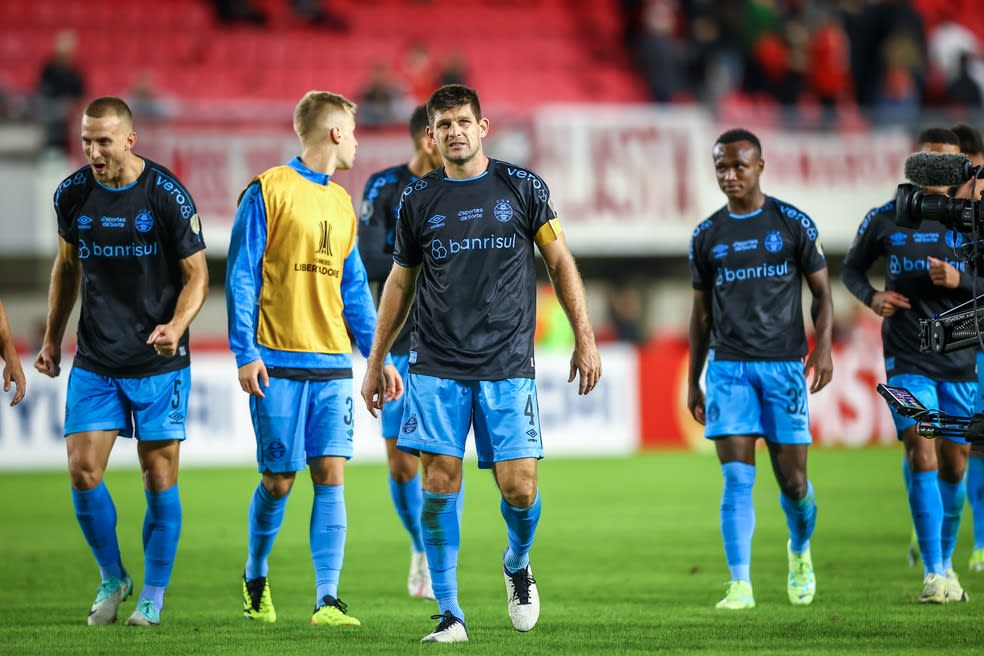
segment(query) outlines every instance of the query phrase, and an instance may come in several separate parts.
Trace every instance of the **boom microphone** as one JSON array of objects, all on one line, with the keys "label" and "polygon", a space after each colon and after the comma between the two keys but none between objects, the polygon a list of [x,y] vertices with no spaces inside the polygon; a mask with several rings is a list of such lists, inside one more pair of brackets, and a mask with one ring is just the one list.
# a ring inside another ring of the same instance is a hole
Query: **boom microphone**
[{"label": "boom microphone", "polygon": [[977,171],[966,156],[959,154],[924,152],[910,154],[905,163],[905,176],[913,183],[921,187],[948,187],[962,184],[974,176]]}]

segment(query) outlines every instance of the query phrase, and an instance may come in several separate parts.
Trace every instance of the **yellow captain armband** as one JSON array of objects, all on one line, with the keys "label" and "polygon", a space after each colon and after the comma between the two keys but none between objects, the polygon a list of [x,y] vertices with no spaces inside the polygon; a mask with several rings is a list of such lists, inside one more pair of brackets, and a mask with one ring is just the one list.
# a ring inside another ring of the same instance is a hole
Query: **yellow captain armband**
[{"label": "yellow captain armband", "polygon": [[541,227],[534,236],[534,240],[537,245],[542,246],[556,241],[562,233],[562,229],[559,223],[559,219],[555,218],[550,220]]}]

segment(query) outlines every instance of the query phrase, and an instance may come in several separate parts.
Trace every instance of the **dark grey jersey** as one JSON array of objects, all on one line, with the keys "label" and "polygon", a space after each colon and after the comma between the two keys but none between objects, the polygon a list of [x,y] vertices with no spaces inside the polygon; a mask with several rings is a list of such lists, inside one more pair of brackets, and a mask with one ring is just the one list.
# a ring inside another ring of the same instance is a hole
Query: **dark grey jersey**
[{"label": "dark grey jersey", "polygon": [[[924,221],[917,231],[895,225],[895,200],[870,211],[863,220],[844,262],[842,279],[848,289],[865,304],[869,306],[876,291],[869,281],[868,272],[879,258],[885,259],[885,288],[908,297],[911,309],[897,309],[893,315],[883,320],[882,329],[883,350],[887,375],[914,373],[943,381],[975,381],[975,349],[967,349],[947,354],[920,353],[919,318],[928,318],[971,299],[974,277],[966,271],[966,263],[954,252],[964,241],[964,237],[936,221]],[[961,272],[959,288],[949,288],[933,284],[929,274],[929,256],[945,261]]]},{"label": "dark grey jersey", "polygon": [[533,343],[536,307],[535,236],[544,225],[556,218],[546,184],[532,172],[505,162],[490,160],[487,170],[476,178],[457,180],[446,178],[443,166],[405,188],[398,218],[394,260],[404,267],[421,267],[417,285],[415,324],[409,361],[411,372],[462,380],[495,380],[534,376]]},{"label": "dark grey jersey", "polygon": [[[369,281],[379,283],[380,288],[387,278],[393,264],[393,252],[395,243],[396,225],[402,191],[417,178],[404,163],[373,174],[365,185],[361,207],[358,234],[359,251],[365,266]],[[413,309],[391,348],[391,354],[408,354],[413,324]]]},{"label": "dark grey jersey", "polygon": [[693,287],[711,295],[711,326],[709,347],[714,350],[714,358],[722,360],[755,360],[784,361],[801,359],[807,352],[801,303],[802,277],[826,268],[826,261],[818,242],[818,231],[811,218],[793,206],[767,196],[764,206],[749,215],[731,215],[725,206],[699,225],[693,232],[690,248],[690,264]]},{"label": "dark grey jersey", "polygon": [[133,184],[123,188],[109,188],[96,182],[89,166],[83,167],[60,183],[54,196],[59,235],[75,247],[82,266],[81,311],[78,329],[78,348],[75,363],[85,369],[108,376],[125,377],[142,377],[184,368],[189,363],[188,332],[182,335],[176,355],[171,358],[158,358],[153,348],[145,343],[155,326],[171,321],[183,283],[179,261],[205,248],[197,212],[191,196],[170,171],[149,160],[145,160],[144,170]]}]

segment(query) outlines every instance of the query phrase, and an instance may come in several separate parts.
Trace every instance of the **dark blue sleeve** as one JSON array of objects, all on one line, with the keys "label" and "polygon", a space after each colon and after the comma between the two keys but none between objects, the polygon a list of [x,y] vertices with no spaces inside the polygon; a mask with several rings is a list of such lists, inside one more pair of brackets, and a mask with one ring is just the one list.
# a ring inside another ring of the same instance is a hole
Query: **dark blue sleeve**
[{"label": "dark blue sleeve", "polygon": [[843,262],[841,279],[847,289],[865,305],[870,305],[872,297],[877,291],[871,284],[867,274],[871,267],[878,258],[884,254],[884,249],[880,234],[881,222],[880,215],[882,207],[870,211],[863,220]]},{"label": "dark blue sleeve", "polygon": [[396,225],[396,235],[393,258],[395,262],[405,267],[413,268],[421,264],[422,258],[422,253],[419,241],[414,233],[412,212],[410,206],[409,198],[403,194]]},{"label": "dark blue sleeve", "polygon": [[370,282],[383,282],[387,277],[393,264],[392,219],[395,209],[396,200],[394,196],[397,186],[387,182],[383,174],[375,174],[367,181],[363,193],[358,230],[358,249]]}]

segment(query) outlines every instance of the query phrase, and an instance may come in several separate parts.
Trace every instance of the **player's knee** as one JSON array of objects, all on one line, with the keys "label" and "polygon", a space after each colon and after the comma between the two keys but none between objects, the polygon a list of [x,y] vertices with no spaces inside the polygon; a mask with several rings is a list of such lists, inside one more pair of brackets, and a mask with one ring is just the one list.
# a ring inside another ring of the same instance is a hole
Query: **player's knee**
[{"label": "player's knee", "polygon": [[537,493],[536,481],[532,479],[511,480],[506,484],[502,485],[501,490],[502,496],[506,503],[515,508],[528,508],[535,502]]},{"label": "player's knee", "polygon": [[396,452],[389,458],[389,473],[394,482],[401,485],[409,482],[418,474],[418,458],[409,454],[402,452]]},{"label": "player's knee", "polygon": [[98,486],[103,478],[104,471],[87,463],[81,462],[69,462],[69,471],[70,481],[73,488],[80,491],[84,491],[92,489]]},{"label": "player's knee", "polygon": [[296,478],[295,474],[291,473],[290,474],[264,475],[263,480],[263,485],[269,494],[275,498],[281,498],[289,494]]},{"label": "player's knee", "polygon": [[807,476],[796,474],[782,483],[781,488],[782,493],[788,498],[797,501],[805,497],[808,491]]}]

